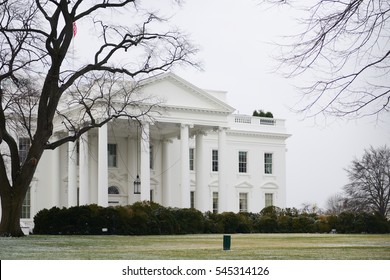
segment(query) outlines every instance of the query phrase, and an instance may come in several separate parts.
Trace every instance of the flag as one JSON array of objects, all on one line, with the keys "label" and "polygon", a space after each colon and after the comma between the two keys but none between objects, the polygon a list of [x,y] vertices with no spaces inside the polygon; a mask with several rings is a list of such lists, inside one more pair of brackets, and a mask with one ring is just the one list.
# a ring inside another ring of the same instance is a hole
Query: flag
[{"label": "flag", "polygon": [[75,37],[77,33],[77,27],[76,22],[73,22],[73,37]]}]

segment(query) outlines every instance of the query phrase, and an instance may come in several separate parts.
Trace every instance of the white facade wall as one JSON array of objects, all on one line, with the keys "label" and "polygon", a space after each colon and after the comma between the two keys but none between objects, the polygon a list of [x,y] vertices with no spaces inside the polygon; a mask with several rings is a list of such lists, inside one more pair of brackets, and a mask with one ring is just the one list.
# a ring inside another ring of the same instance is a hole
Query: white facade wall
[{"label": "white facade wall", "polygon": [[[172,74],[167,74],[146,81],[142,90],[143,94],[164,104],[162,112],[153,116],[153,122],[144,123],[144,127],[140,131],[136,124],[120,119],[107,124],[107,136],[97,129],[90,130],[80,146],[66,143],[55,151],[46,151],[40,162],[31,187],[31,219],[23,220],[28,223],[40,209],[55,207],[69,207],[75,204],[98,204],[103,206],[126,205],[142,200],[151,200],[168,207],[190,207],[190,192],[194,193],[195,200],[194,205],[202,211],[213,211],[213,193],[218,191],[218,211],[240,212],[240,193],[245,193],[247,197],[247,212],[258,212],[265,207],[265,194],[272,194],[272,204],[279,207],[286,207],[286,140],[290,135],[286,133],[284,120],[260,118],[233,114],[234,109],[226,104],[226,92],[206,92]],[[99,158],[105,158],[107,151],[99,147],[99,137],[106,137],[102,143],[116,144],[116,166],[103,169],[107,162],[99,162]],[[239,173],[239,152],[247,152],[247,172]],[[264,161],[264,153],[272,153],[272,174],[265,174]],[[218,172],[212,171],[212,150],[218,150],[220,159]],[[134,180],[138,174],[141,179],[141,194],[134,194]],[[189,170],[189,148],[194,149],[194,170]],[[56,131],[53,137],[59,137],[67,132],[56,123]],[[109,186],[115,186],[120,194],[107,194]],[[86,158],[81,158],[82,151],[86,151]],[[79,165],[74,161],[79,156]]]}]

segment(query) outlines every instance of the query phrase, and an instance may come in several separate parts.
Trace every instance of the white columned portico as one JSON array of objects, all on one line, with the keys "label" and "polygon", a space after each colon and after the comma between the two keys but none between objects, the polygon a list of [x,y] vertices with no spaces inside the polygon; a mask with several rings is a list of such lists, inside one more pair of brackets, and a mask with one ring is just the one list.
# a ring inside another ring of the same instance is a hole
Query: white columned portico
[{"label": "white columned portico", "polygon": [[218,175],[219,189],[218,200],[219,202],[218,209],[220,213],[228,211],[228,206],[227,204],[228,200],[227,177],[228,164],[227,159],[226,135],[227,128],[219,127],[218,140]]},{"label": "white columned portico", "polygon": [[189,125],[185,124],[181,124],[180,129],[181,154],[181,207],[184,208],[190,208],[190,181],[189,158]]},{"label": "white columned portico", "polygon": [[67,207],[70,207],[77,206],[77,158],[76,143],[74,142],[68,142],[68,183],[67,190],[68,194]]},{"label": "white columned portico", "polygon": [[108,142],[107,137],[108,137],[107,128],[108,124],[104,124],[103,126],[98,129],[98,205],[104,207],[108,207],[108,150],[107,146]]},{"label": "white columned portico", "polygon": [[79,203],[80,205],[84,205],[89,204],[89,169],[89,153],[88,136],[88,132],[86,132],[80,137],[79,144]]},{"label": "white columned portico", "polygon": [[201,131],[196,134],[195,145],[195,172],[196,170],[195,178],[196,182],[195,199],[195,208],[203,212],[209,211],[209,195],[207,187],[207,179],[206,175],[207,171],[207,165],[204,163],[205,159],[204,138],[205,132]]},{"label": "white columned portico", "polygon": [[145,122],[142,124],[141,131],[141,142],[136,144],[141,146],[140,149],[141,153],[140,160],[141,158],[140,166],[141,176],[140,174],[141,186],[141,196],[140,194],[141,201],[147,200],[148,202],[150,199],[150,138],[149,123]]}]

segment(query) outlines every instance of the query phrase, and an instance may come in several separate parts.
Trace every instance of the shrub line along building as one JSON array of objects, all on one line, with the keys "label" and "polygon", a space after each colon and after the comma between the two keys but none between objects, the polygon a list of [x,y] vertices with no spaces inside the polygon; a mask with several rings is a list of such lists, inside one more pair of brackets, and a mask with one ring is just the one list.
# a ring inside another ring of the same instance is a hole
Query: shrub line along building
[{"label": "shrub line along building", "polygon": [[[68,207],[95,203],[103,207],[132,204],[137,201],[153,201],[167,207],[195,208],[203,212],[209,211],[216,212],[258,212],[266,206],[273,205],[285,208],[286,200],[286,140],[290,135],[286,132],[285,121],[280,119],[255,117],[244,115],[234,114],[235,109],[226,103],[226,92],[203,90],[172,73],[166,73],[146,79],[142,82],[141,91],[143,95],[150,96],[160,101],[159,112],[154,114],[152,118],[139,122],[119,118],[84,134],[77,143],[70,142],[54,150],[45,151],[23,205],[22,221],[32,227],[34,215],[42,209],[54,207]],[[29,147],[29,138],[19,137],[19,146],[23,154],[23,147]],[[56,129],[55,124],[54,138],[68,131]]]}]

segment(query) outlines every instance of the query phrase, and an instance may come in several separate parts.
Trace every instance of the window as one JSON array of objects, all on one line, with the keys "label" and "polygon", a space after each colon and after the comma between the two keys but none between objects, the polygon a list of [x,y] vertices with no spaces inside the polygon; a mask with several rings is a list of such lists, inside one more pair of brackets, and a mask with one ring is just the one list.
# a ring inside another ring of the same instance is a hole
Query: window
[{"label": "window", "polygon": [[218,150],[212,150],[212,171],[217,172],[218,172]]},{"label": "window", "polygon": [[190,193],[190,208],[195,208],[195,193],[196,192],[192,191]]},{"label": "window", "polygon": [[247,152],[241,151],[240,150],[238,155],[239,169],[239,173],[247,173]]},{"label": "window", "polygon": [[110,186],[108,189],[108,194],[115,195],[119,195],[120,193],[119,188],[116,186]]},{"label": "window", "polygon": [[21,218],[24,219],[30,219],[31,217],[31,193],[30,189],[32,189],[29,187],[26,194],[25,198],[22,205],[22,209]]},{"label": "window", "polygon": [[27,157],[30,145],[30,139],[28,138],[19,138],[19,157],[21,164],[22,162],[23,164]]},{"label": "window", "polygon": [[273,194],[271,193],[266,193],[265,196],[265,207],[273,206]]},{"label": "window", "polygon": [[218,213],[218,192],[213,192],[213,213]]},{"label": "window", "polygon": [[265,153],[264,156],[264,173],[267,174],[272,174],[273,172],[273,154],[271,153]]},{"label": "window", "polygon": [[108,167],[117,167],[117,145],[115,144],[108,144]]},{"label": "window", "polygon": [[248,193],[239,193],[239,212],[248,212]]},{"label": "window", "polygon": [[150,169],[152,169],[153,171],[154,167],[154,146],[152,145],[150,145],[149,155],[150,159]]},{"label": "window", "polygon": [[150,201],[153,202],[154,200],[154,190],[150,190]]},{"label": "window", "polygon": [[189,151],[189,167],[190,171],[194,171],[194,148],[190,148]]}]

